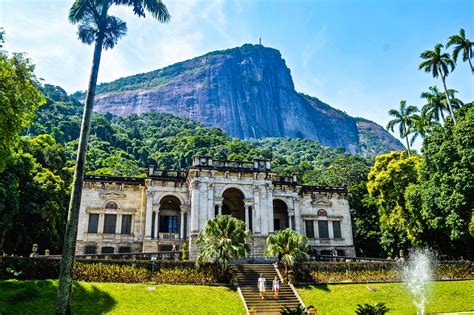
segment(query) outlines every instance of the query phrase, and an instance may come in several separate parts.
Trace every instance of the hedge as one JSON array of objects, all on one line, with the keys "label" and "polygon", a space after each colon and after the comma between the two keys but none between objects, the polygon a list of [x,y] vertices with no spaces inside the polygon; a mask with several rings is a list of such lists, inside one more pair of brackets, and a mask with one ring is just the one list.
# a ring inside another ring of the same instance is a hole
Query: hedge
[{"label": "hedge", "polygon": [[[110,261],[100,260],[77,259],[74,265],[74,280],[97,282],[110,282],[139,283],[152,281],[160,283],[174,284],[178,283],[197,284],[203,284],[218,283],[220,279],[217,276],[217,266],[209,264],[197,269],[193,262],[183,261],[116,260]],[[2,257],[0,260],[0,279],[7,279],[14,278],[22,280],[31,280],[58,279],[60,259],[42,258]]]},{"label": "hedge", "polygon": [[[395,262],[323,262],[315,262],[313,263],[298,263],[295,267],[291,275],[294,282],[301,283],[333,283],[356,282],[391,282],[403,280],[403,264]],[[434,268],[434,280],[459,280],[474,279],[474,263],[470,262],[438,262]]]}]

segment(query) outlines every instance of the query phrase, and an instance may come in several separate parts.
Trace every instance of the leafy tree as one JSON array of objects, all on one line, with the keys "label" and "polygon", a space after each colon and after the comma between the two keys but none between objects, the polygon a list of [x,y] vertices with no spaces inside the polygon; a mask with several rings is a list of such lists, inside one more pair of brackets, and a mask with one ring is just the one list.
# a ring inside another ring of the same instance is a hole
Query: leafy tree
[{"label": "leafy tree", "polygon": [[0,247],[9,253],[15,253],[27,256],[31,251],[31,244],[38,243],[42,249],[48,248],[54,253],[58,253],[60,248],[60,240],[63,233],[63,223],[65,219],[68,192],[67,188],[70,181],[70,174],[64,167],[66,162],[64,148],[56,143],[50,135],[43,135],[35,138],[23,137],[15,148],[14,158],[8,163],[4,172],[0,173]]},{"label": "leafy tree", "polygon": [[408,153],[409,157],[411,155],[410,146],[410,142],[408,138],[412,127],[414,123],[413,116],[418,110],[415,106],[406,106],[406,100],[401,100],[400,103],[400,110],[393,109],[389,110],[389,115],[396,118],[388,122],[386,129],[394,132],[394,127],[399,124],[399,131],[400,137],[405,138],[407,146]]},{"label": "leafy tree", "polygon": [[406,151],[394,152],[378,156],[375,163],[368,176],[367,188],[370,196],[376,199],[380,220],[381,236],[380,243],[385,251],[391,255],[398,254],[400,250],[406,250],[409,244],[408,242],[414,243],[418,240],[419,236],[418,222],[411,216],[406,208],[405,197],[405,191],[409,184],[417,182],[418,171],[420,159],[417,155],[408,156]]},{"label": "leafy tree", "polygon": [[357,256],[366,257],[381,257],[383,250],[380,245],[379,242],[381,236],[380,223],[380,217],[377,206],[376,199],[369,196],[366,182],[361,182],[348,188],[348,191],[350,195],[350,208],[352,223],[354,242],[357,252]]},{"label": "leafy tree", "polygon": [[285,270],[285,278],[288,278],[289,270],[293,267],[296,260],[301,259],[308,259],[309,246],[306,237],[291,229],[287,227],[287,229],[279,231],[274,234],[269,236],[266,241],[267,245],[265,252],[267,256],[278,257],[278,261],[283,263]]},{"label": "leafy tree", "polygon": [[170,16],[165,5],[159,0],[75,0],[69,12],[69,21],[73,24],[78,24],[78,37],[84,43],[90,45],[95,43],[91,73],[85,100],[84,112],[79,139],[78,151],[69,211],[62,256],[58,289],[56,314],[66,314],[71,312],[72,267],[75,249],[80,201],[85,167],[85,161],[97,80],[102,50],[112,49],[117,43],[119,39],[125,35],[127,30],[126,23],[120,19],[108,14],[111,5],[124,5],[133,8],[133,12],[140,17],[145,17],[145,10],[160,22],[169,22]]},{"label": "leafy tree", "polygon": [[449,53],[442,53],[441,50],[444,46],[441,44],[436,44],[433,50],[427,50],[420,54],[420,58],[424,59],[419,65],[419,70],[423,69],[426,73],[427,72],[431,73],[434,78],[440,76],[442,81],[445,92],[447,102],[450,113],[455,124],[456,124],[456,120],[446,85],[446,78],[450,71],[449,68],[453,71],[455,67],[455,63],[450,57]]},{"label": "leafy tree", "polygon": [[244,257],[246,253],[250,252],[250,246],[248,242],[251,236],[251,232],[245,230],[245,223],[242,221],[228,215],[222,215],[208,221],[203,229],[199,233],[196,243],[200,248],[200,253],[196,260],[196,264],[199,266],[206,262],[210,263],[214,263],[218,265],[220,269],[220,277],[225,280],[230,274],[230,262],[234,259],[238,259]]},{"label": "leafy tree", "polygon": [[472,219],[472,211],[474,207],[474,183],[472,179],[474,172],[474,105],[464,107],[458,111],[459,117],[457,126],[448,120],[443,127],[439,126],[435,128],[430,135],[425,138],[422,149],[423,157],[420,167],[420,182],[414,193],[408,194],[407,204],[421,214],[428,228],[434,231],[427,241],[437,246],[441,252],[452,254],[455,246],[466,254],[466,248],[473,248],[465,244],[472,244],[473,240],[469,232],[469,225]]},{"label": "leafy tree", "polygon": [[454,60],[456,63],[460,52],[462,52],[462,59],[464,62],[468,61],[472,72],[474,75],[474,69],[473,65],[471,61],[473,54],[472,47],[474,46],[474,42],[471,42],[467,37],[466,39],[465,30],[461,28],[459,34],[459,35],[450,36],[446,47],[454,46],[452,54]]},{"label": "leafy tree", "polygon": [[34,117],[35,110],[46,101],[39,90],[39,84],[37,79],[34,74],[34,66],[29,59],[26,58],[21,54],[16,53],[11,57],[4,53],[0,52],[0,151],[0,172],[4,169],[7,161],[12,153],[11,149],[18,140],[18,134],[29,126]]}]

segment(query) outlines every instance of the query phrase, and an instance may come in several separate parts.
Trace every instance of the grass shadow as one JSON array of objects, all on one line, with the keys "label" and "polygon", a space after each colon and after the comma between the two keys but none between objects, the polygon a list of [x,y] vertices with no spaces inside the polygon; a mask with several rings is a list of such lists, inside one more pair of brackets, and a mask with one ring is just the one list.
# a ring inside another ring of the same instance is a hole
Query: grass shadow
[{"label": "grass shadow", "polygon": [[[51,280],[36,280],[26,281],[8,280],[6,281],[0,281],[0,314],[54,314],[56,305],[57,281]],[[101,290],[94,286],[87,288],[81,283],[74,282],[73,287],[72,313],[77,314],[91,314],[93,315],[106,313],[114,308],[116,302],[108,293]]]},{"label": "grass shadow", "polygon": [[297,288],[309,290],[314,289],[320,290],[326,292],[331,292],[330,288],[329,288],[328,284],[305,284],[303,285],[297,285]]}]

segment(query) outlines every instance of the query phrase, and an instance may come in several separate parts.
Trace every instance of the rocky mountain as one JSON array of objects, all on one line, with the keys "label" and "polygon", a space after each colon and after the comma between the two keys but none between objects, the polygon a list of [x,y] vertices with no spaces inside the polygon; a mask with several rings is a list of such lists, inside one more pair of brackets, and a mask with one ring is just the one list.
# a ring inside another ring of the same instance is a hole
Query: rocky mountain
[{"label": "rocky mountain", "polygon": [[278,50],[258,45],[247,44],[237,48],[214,52],[161,69],[116,80],[110,83],[105,83],[98,86],[95,107],[96,112],[109,112],[123,116],[148,112],[162,112],[192,119],[207,125],[222,128],[230,135],[241,139],[271,137],[309,138],[332,147],[344,147],[348,152],[371,156],[386,151],[403,149],[401,143],[378,125],[370,121],[352,117],[343,112],[332,107],[316,98],[299,93],[295,89],[290,71]]}]

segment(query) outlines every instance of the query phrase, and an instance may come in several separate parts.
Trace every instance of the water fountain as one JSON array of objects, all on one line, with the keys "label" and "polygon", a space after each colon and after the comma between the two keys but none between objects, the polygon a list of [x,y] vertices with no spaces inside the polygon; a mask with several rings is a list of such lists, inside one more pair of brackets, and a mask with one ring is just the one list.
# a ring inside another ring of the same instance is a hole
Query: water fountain
[{"label": "water fountain", "polygon": [[417,249],[411,252],[404,268],[404,280],[409,291],[413,298],[413,303],[417,310],[417,315],[425,315],[425,306],[428,300],[430,287],[430,283],[432,280],[432,273],[433,263],[435,260],[435,256],[433,252],[428,249]]}]

